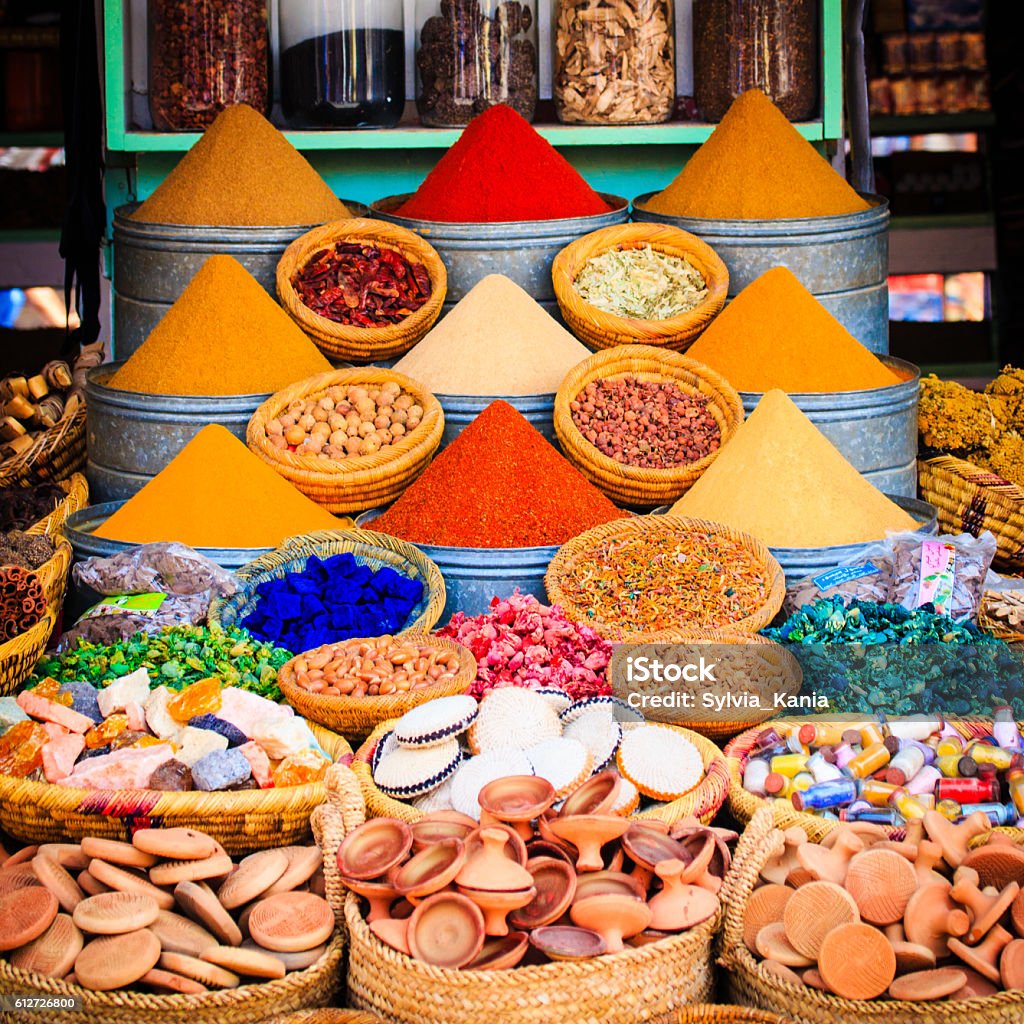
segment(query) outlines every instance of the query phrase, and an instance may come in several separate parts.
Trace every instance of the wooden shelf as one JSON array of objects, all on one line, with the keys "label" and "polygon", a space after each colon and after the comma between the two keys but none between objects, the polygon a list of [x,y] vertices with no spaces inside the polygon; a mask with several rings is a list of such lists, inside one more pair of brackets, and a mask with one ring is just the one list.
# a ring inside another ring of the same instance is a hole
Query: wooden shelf
[{"label": "wooden shelf", "polygon": [[892,116],[872,116],[870,122],[871,134],[877,136],[899,136],[938,133],[963,133],[984,130],[995,125],[995,114],[991,111],[969,111],[969,112]]}]

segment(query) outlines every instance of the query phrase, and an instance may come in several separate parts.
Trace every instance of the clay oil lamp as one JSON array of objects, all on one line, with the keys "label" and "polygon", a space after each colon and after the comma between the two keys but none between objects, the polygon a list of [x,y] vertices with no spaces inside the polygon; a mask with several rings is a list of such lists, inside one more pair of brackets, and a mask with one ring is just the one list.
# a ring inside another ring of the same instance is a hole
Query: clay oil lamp
[{"label": "clay oil lamp", "polygon": [[626,945],[634,948],[638,948],[658,942],[671,937],[671,933],[656,931],[652,929],[646,929],[626,940]]},{"label": "clay oil lamp", "polygon": [[575,871],[571,865],[559,858],[530,858],[526,866],[533,879],[534,896],[530,903],[513,911],[508,918],[513,927],[528,930],[553,923],[568,910],[576,894],[577,878]]},{"label": "clay oil lamp", "polygon": [[399,894],[392,884],[387,881],[374,882],[342,877],[341,881],[344,886],[369,901],[369,912],[365,920],[370,923],[391,917],[390,908],[392,903]]},{"label": "clay oil lamp", "polygon": [[630,826],[630,822],[626,819],[613,815],[603,814],[578,814],[567,817],[561,816],[548,824],[557,837],[563,839],[576,847],[579,852],[576,864],[577,870],[582,872],[604,870],[604,862],[601,855],[601,846],[622,836]]},{"label": "clay oil lamp", "polygon": [[1000,892],[990,894],[982,891],[979,887],[979,877],[976,871],[967,867],[960,867],[956,872],[950,894],[953,900],[967,908],[971,916],[971,925],[966,937],[966,943],[971,944],[977,943],[1002,917],[1014,902],[1020,890],[1019,883],[1011,882]]},{"label": "clay oil lamp", "polygon": [[427,846],[445,839],[456,839],[465,840],[470,833],[479,826],[473,819],[454,811],[446,812],[433,812],[410,826],[413,837],[413,850],[417,852]]},{"label": "clay oil lamp", "polygon": [[411,830],[406,823],[393,818],[377,818],[363,823],[344,838],[338,849],[337,858],[338,869],[342,877],[359,880],[368,880],[382,877],[391,868],[403,860],[412,847],[413,838]]},{"label": "clay oil lamp", "polygon": [[424,847],[403,865],[394,876],[394,887],[397,893],[404,896],[413,902],[443,889],[454,881],[466,862],[466,845],[459,839],[448,838]]},{"label": "clay oil lamp", "polygon": [[521,962],[529,948],[529,935],[523,931],[517,931],[500,938],[494,938],[486,940],[479,954],[466,966],[466,970],[505,970],[513,968]]},{"label": "clay oil lamp", "polygon": [[460,968],[472,962],[481,951],[485,938],[483,915],[474,902],[458,893],[438,893],[427,898],[418,906],[408,922],[407,937],[411,955],[426,963],[441,967]]},{"label": "clay oil lamp", "polygon": [[533,879],[528,870],[515,860],[509,858],[506,851],[510,843],[510,831],[521,844],[521,839],[505,826],[481,828],[475,837],[480,841],[474,843],[472,835],[466,845],[466,861],[454,880],[458,886],[486,891],[510,892],[533,888]]},{"label": "clay oil lamp", "polygon": [[554,925],[535,929],[530,936],[530,943],[552,960],[561,961],[574,961],[590,959],[603,954],[607,951],[606,943],[602,935],[591,929],[570,926]]},{"label": "clay oil lamp", "polygon": [[960,866],[967,855],[970,842],[976,837],[991,831],[992,825],[985,812],[977,811],[969,815],[960,824],[954,824],[936,811],[927,811],[922,820],[929,839],[939,845],[946,863],[954,869]]},{"label": "clay oil lamp", "polygon": [[615,804],[621,788],[621,778],[617,772],[603,771],[591,777],[565,799],[559,812],[559,817],[568,817],[578,815],[608,815]]},{"label": "clay oil lamp", "polygon": [[506,891],[482,890],[460,885],[458,891],[473,901],[483,913],[486,935],[490,937],[500,937],[507,936],[510,930],[506,919],[510,912],[522,909],[531,903],[537,895],[537,890],[533,887],[523,889]]},{"label": "clay oil lamp", "polygon": [[673,858],[687,863],[691,859],[690,855],[682,845],[657,829],[652,828],[645,822],[633,822],[621,838],[621,846],[634,864],[633,875],[645,889],[649,886],[656,863]]},{"label": "clay oil lamp", "polygon": [[644,930],[651,924],[652,911],[649,905],[630,896],[614,894],[603,894],[575,901],[570,911],[571,918],[578,926],[598,932],[603,937],[608,953],[620,952],[624,947],[624,939],[635,935]]},{"label": "clay oil lamp", "polygon": [[525,843],[516,830],[510,825],[501,823],[485,826],[478,826],[465,838],[466,855],[467,861],[471,859],[482,849],[483,843],[481,836],[485,828],[502,832],[507,837],[502,851],[505,858],[520,866],[525,866],[528,856]]},{"label": "clay oil lamp", "polygon": [[575,865],[575,852],[570,849],[568,845],[560,841],[554,842],[541,838],[535,838],[526,844],[528,859],[533,859],[544,857],[559,859],[570,865]]},{"label": "clay oil lamp", "polygon": [[707,867],[707,874],[703,882],[695,882],[715,893],[719,891],[733,859],[727,843],[735,841],[736,832],[726,829],[712,828],[698,825],[684,830],[674,829],[672,835],[692,859],[696,857],[709,836],[713,837],[714,847],[711,859]]},{"label": "clay oil lamp", "polygon": [[956,938],[949,939],[948,943],[949,951],[966,965],[977,971],[994,984],[1001,984],[1000,960],[1004,950],[1013,943],[1013,935],[997,924],[991,928],[979,944],[971,946]]},{"label": "clay oil lamp", "polygon": [[482,811],[494,820],[485,822],[482,815],[481,822],[485,824],[502,823],[512,823],[525,843],[533,837],[534,832],[530,824],[548,809],[555,800],[555,791],[550,782],[537,776],[510,776],[490,782],[481,789],[478,798]]},{"label": "clay oil lamp", "polygon": [[929,885],[918,889],[908,900],[904,916],[904,930],[908,942],[928,947],[938,959],[947,956],[949,952],[948,942],[953,938],[964,936],[970,928],[970,917],[950,897],[950,886],[946,885]]},{"label": "clay oil lamp", "polygon": [[369,926],[372,933],[384,943],[397,951],[410,956],[410,949],[408,941],[408,935],[409,919],[400,919],[385,918],[370,921]]},{"label": "clay oil lamp", "polygon": [[643,885],[631,874],[619,872],[600,871],[586,873],[578,876],[576,883],[575,900],[606,894],[618,894],[630,896],[638,900],[647,900],[647,888]]},{"label": "clay oil lamp", "polygon": [[691,867],[676,859],[660,861],[654,869],[663,884],[662,890],[651,898],[649,906],[653,914],[648,926],[654,930],[678,932],[693,927],[714,916],[721,906],[718,897],[704,888],[684,881]]}]

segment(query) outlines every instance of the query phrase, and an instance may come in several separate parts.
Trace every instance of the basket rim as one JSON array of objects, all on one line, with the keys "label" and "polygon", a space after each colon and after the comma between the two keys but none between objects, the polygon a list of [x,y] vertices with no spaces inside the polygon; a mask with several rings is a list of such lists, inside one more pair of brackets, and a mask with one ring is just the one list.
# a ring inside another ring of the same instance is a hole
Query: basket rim
[{"label": "basket rim", "polygon": [[[18,656],[22,653],[22,649],[29,650],[35,645],[39,645],[39,653],[56,624],[57,610],[48,604],[46,610],[38,623],[13,638],[0,643],[0,673],[6,660]],[[33,666],[30,666],[27,674],[31,674]]]},{"label": "basket rim", "polygon": [[88,483],[84,473],[76,471],[69,478],[56,482],[65,492],[65,497],[60,500],[55,509],[25,529],[24,532],[29,535],[47,534],[60,531],[63,523],[69,515],[88,504],[89,496]]},{"label": "basket rim", "polygon": [[86,436],[86,409],[83,402],[72,416],[63,418],[52,427],[40,432],[32,446],[20,454],[11,456],[0,462],[0,487],[17,486],[19,481],[28,479],[32,482],[38,482],[38,478],[32,479],[23,475],[28,471],[33,470],[38,463],[60,451],[62,446],[67,442],[81,445],[83,460],[84,456]]}]

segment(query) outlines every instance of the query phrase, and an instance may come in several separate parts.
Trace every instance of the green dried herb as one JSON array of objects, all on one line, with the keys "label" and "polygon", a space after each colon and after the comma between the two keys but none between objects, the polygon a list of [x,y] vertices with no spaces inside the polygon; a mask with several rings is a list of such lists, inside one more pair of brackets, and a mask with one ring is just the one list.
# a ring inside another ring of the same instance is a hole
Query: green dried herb
[{"label": "green dried herb", "polygon": [[615,249],[588,260],[573,283],[577,293],[588,303],[603,311],[632,319],[651,320],[670,319],[695,308],[707,297],[708,291],[704,278],[686,259],[657,252],[648,245],[641,248]]}]

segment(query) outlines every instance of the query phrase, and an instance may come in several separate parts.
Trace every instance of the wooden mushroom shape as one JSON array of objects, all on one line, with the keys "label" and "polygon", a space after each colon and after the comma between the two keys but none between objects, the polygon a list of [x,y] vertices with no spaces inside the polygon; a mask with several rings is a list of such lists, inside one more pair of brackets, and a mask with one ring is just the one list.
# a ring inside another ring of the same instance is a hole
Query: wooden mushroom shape
[{"label": "wooden mushroom shape", "polygon": [[971,925],[965,940],[970,944],[975,944],[997,923],[1011,906],[1020,891],[1020,885],[1015,882],[1009,883],[1002,891],[991,894],[982,891],[979,887],[979,877],[977,872],[971,868],[961,866],[956,872],[950,894],[951,898],[965,907],[971,915]]},{"label": "wooden mushroom shape", "polygon": [[884,932],[892,947],[896,956],[897,970],[898,975],[932,969],[936,964],[936,956],[932,949],[906,941],[905,932],[902,923],[894,923],[885,927]]},{"label": "wooden mushroom shape", "polygon": [[917,855],[914,862],[914,867],[919,887],[932,884],[948,885],[948,880],[937,870],[945,864],[941,846],[933,841],[924,839],[917,846]]},{"label": "wooden mushroom shape", "polygon": [[[993,886],[1001,890],[1012,881],[1019,883],[1024,882],[1024,850],[1015,844],[1010,837],[994,833],[985,845],[969,851],[961,865],[976,870],[982,887]],[[1010,839],[1010,842],[994,841],[1000,839]]]},{"label": "wooden mushroom shape", "polygon": [[994,984],[1001,984],[1000,959],[1003,951],[1013,940],[1012,934],[999,925],[995,925],[988,932],[980,944],[973,946],[969,945],[959,939],[953,938],[949,939],[948,946],[950,952],[969,967],[977,971]]},{"label": "wooden mushroom shape", "polygon": [[977,811],[969,815],[960,824],[954,824],[936,811],[927,811],[922,820],[929,838],[940,846],[944,858],[947,864],[954,869],[958,867],[966,856],[970,842],[976,837],[991,831],[992,827],[990,820],[984,812]]},{"label": "wooden mushroom shape", "polygon": [[970,919],[967,913],[951,899],[948,885],[929,885],[917,890],[908,901],[904,917],[904,929],[908,942],[928,947],[938,959],[944,957],[949,953],[949,938],[965,936],[970,927]]},{"label": "wooden mushroom shape", "polygon": [[844,885],[852,857],[866,849],[864,842],[854,831],[844,831],[839,835],[831,849],[811,843],[801,844],[795,852],[800,867],[810,873],[815,880],[833,882],[839,885]]},{"label": "wooden mushroom shape", "polygon": [[788,875],[793,869],[801,866],[797,856],[798,848],[808,844],[807,836],[803,829],[794,826],[785,830],[782,834],[784,844],[782,849],[767,860],[760,870],[760,877],[766,882],[781,884],[785,884]]}]

